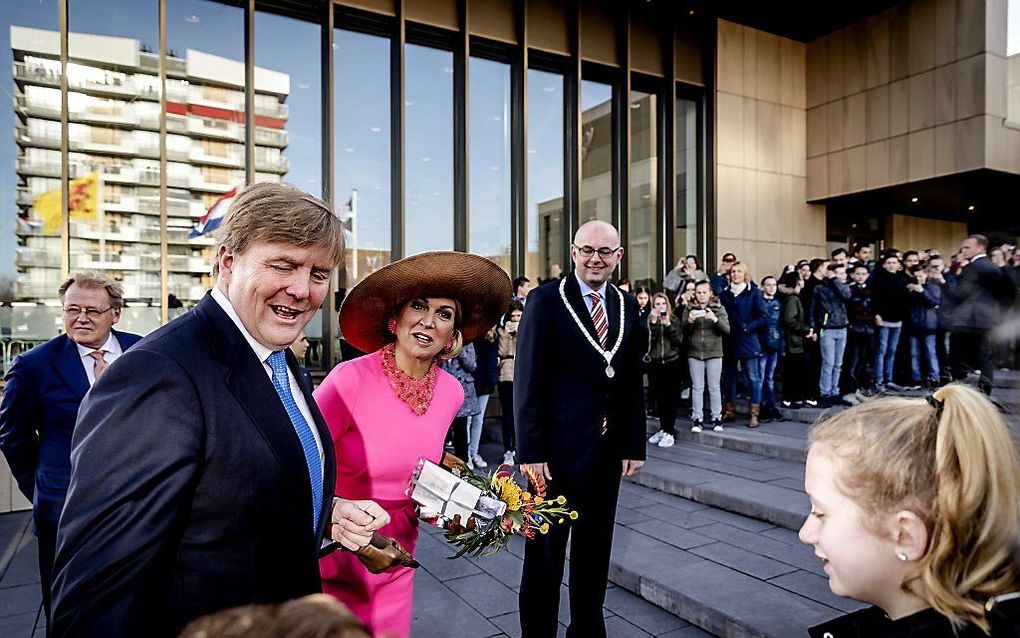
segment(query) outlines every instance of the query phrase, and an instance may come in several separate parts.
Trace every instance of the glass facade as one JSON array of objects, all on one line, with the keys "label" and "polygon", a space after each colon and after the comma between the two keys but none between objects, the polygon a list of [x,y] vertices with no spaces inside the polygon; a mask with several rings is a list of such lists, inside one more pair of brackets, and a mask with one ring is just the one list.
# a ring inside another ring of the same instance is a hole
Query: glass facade
[{"label": "glass facade", "polygon": [[[244,3],[209,0],[65,0],[69,19],[61,33],[60,0],[11,3],[0,17],[0,49],[11,72],[2,81],[13,107],[0,110],[0,126],[15,134],[1,137],[0,180],[0,326],[4,369],[17,352],[58,335],[61,329],[56,288],[69,270],[101,269],[123,284],[127,303],[119,328],[144,334],[194,306],[212,286],[216,215],[249,179],[287,182],[316,195],[329,195],[347,227],[347,259],[336,288],[348,288],[394,258],[423,251],[464,248],[492,259],[512,275],[525,274],[535,281],[557,277],[570,267],[563,261],[572,229],[590,219],[616,220],[627,228],[628,243],[622,276],[657,281],[660,257],[666,249],[659,180],[659,95],[668,95],[669,80],[652,78],[658,88],[629,95],[631,130],[620,132],[614,125],[618,88],[602,80],[619,72],[586,60],[583,80],[568,56],[535,51],[535,68],[519,69],[520,47],[489,40],[466,56],[466,100],[457,98],[453,31],[409,21],[350,9],[337,3],[333,33],[323,32],[324,14],[292,4],[257,1],[251,17]],[[700,98],[677,101],[675,141],[666,151],[675,159],[676,200],[672,240],[676,252],[698,252],[704,217],[698,194]],[[334,348],[327,340],[335,317],[321,313],[309,327],[309,367],[329,367]],[[630,160],[627,210],[616,210],[617,145],[629,134]],[[324,74],[322,49],[332,39],[332,74]],[[466,144],[459,144],[455,126],[467,119]],[[332,157],[326,156],[323,134],[332,125]],[[526,179],[526,190],[513,182],[518,168]],[[323,183],[325,165],[332,166],[332,185]],[[61,93],[61,75],[66,67],[67,92]],[[246,50],[246,23],[254,27]]]}]

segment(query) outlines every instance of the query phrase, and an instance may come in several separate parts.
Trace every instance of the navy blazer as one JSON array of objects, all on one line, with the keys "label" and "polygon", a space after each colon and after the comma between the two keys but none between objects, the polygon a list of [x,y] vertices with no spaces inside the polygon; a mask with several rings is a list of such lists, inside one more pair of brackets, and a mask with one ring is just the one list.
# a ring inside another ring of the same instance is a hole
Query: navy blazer
[{"label": "navy blazer", "polygon": [[[624,339],[612,362],[615,374],[612,380],[605,375],[606,361],[585,338],[562,302],[558,279],[535,288],[529,295],[518,333],[514,381],[514,406],[518,463],[548,462],[552,477],[565,479],[573,485],[581,485],[593,475],[604,417],[608,419],[607,441],[622,459],[643,460],[645,456],[645,427],[640,360],[646,348],[639,323],[636,297],[609,286],[605,303],[608,325],[607,345],[612,349],[619,333],[620,293],[624,296]],[[576,276],[572,273],[566,276],[565,292],[569,303],[591,337],[597,338],[586,301],[582,298]]]},{"label": "navy blazer", "polygon": [[298,381],[313,418],[324,451],[323,503],[317,528],[313,529],[309,475],[300,441],[265,369],[236,325],[209,294],[192,310],[149,335],[106,371],[83,402],[73,440],[71,483],[58,531],[50,636],[174,636],[192,619],[221,609],[251,603],[277,603],[321,590],[318,562],[321,539],[329,518],[336,473],[332,438],[292,352],[286,351],[287,364]]},{"label": "navy blazer", "polygon": [[[88,378],[75,342],[65,335],[60,335],[17,356],[5,376],[6,384],[0,409],[0,447],[23,494],[33,502],[36,525],[48,525],[55,529],[64,501],[71,473],[71,440],[80,404],[89,390]],[[142,338],[137,335],[113,330],[113,335],[125,352]]]}]

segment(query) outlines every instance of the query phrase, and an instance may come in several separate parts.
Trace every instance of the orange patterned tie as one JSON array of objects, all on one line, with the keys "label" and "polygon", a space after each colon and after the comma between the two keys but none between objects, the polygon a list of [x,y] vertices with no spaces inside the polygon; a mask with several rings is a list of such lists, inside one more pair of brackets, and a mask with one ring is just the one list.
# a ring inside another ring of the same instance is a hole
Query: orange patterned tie
[{"label": "orange patterned tie", "polygon": [[94,376],[97,381],[107,366],[107,363],[104,358],[106,351],[102,350],[98,350],[88,353],[89,357],[93,358],[94,362]]}]

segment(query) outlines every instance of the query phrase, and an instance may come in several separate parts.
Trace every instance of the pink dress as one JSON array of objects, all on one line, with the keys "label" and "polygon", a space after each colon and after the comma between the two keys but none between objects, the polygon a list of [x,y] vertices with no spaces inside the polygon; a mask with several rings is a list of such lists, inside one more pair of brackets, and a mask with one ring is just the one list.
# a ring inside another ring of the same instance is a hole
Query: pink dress
[{"label": "pink dress", "polygon": [[[445,436],[463,401],[463,390],[458,380],[439,369],[432,400],[425,414],[418,416],[396,395],[382,367],[381,351],[336,366],[313,394],[328,426],[334,440],[337,472],[336,494],[349,499],[371,499],[380,504],[391,515],[391,522],[379,532],[394,538],[413,554],[418,532],[414,504],[405,494],[412,473],[420,456],[438,463],[442,455]],[[324,592],[335,596],[343,602],[365,623],[375,636],[406,638],[411,634],[414,570],[404,567],[392,568],[381,574],[370,574],[352,553],[337,551],[319,561]]]}]

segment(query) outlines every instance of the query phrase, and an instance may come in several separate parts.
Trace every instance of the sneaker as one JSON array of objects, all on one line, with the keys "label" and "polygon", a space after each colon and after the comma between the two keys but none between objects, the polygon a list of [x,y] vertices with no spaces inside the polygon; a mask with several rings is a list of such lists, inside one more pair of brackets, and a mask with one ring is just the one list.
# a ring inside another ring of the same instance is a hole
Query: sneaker
[{"label": "sneaker", "polygon": [[870,398],[869,394],[862,390],[858,390],[853,394],[858,401],[858,403],[862,403],[866,401]]},{"label": "sneaker", "polygon": [[472,458],[473,463],[475,467],[480,468],[487,468],[488,464],[480,455],[476,454]]},{"label": "sneaker", "polygon": [[661,428],[653,434],[648,440],[648,444],[649,443],[654,445],[659,443],[665,433]]},{"label": "sneaker", "polygon": [[849,405],[856,405],[861,403],[861,399],[854,393],[848,393],[842,397],[843,402]]},{"label": "sneaker", "polygon": [[703,427],[701,422],[699,421],[694,421],[690,429],[691,429],[692,432],[699,433],[703,431]]},{"label": "sneaker", "polygon": [[790,408],[793,407],[794,403],[788,400],[783,400],[782,402],[781,400],[781,405],[786,408]]},{"label": "sneaker", "polygon": [[889,391],[896,392],[902,392],[908,389],[904,387],[892,382],[887,382],[886,387]]},{"label": "sneaker", "polygon": [[681,393],[681,399],[684,400],[689,400],[691,395],[691,389],[689,388],[684,388]]},{"label": "sneaker", "polygon": [[472,458],[467,461],[467,465],[468,469],[472,470],[476,469]]},{"label": "sneaker", "polygon": [[513,466],[515,463],[515,454],[513,450],[510,450],[505,452],[503,459],[503,464]]},{"label": "sneaker", "polygon": [[716,419],[715,418],[712,422],[713,427],[713,431],[718,432],[723,432],[724,430],[720,420]]},{"label": "sneaker", "polygon": [[657,446],[661,448],[668,448],[673,446],[675,441],[674,436],[665,432],[659,441],[658,440]]},{"label": "sneaker", "polygon": [[920,381],[912,381],[910,385],[903,387],[907,390],[914,391],[923,389],[922,388]]},{"label": "sneaker", "polygon": [[817,400],[811,399],[806,399],[804,402],[805,405],[811,407],[818,407],[819,403]]}]

